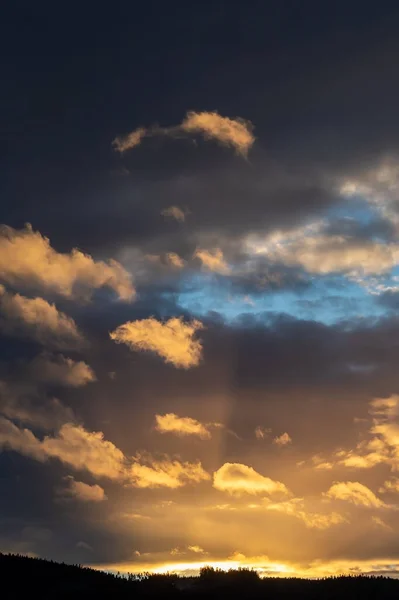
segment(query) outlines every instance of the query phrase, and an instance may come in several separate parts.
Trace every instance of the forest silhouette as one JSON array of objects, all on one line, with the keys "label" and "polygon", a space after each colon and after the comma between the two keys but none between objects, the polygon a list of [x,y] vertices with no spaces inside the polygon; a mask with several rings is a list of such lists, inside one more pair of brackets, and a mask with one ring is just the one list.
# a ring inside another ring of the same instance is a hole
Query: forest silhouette
[{"label": "forest silhouette", "polygon": [[230,570],[226,572],[210,567],[202,568],[198,577],[181,577],[175,574],[125,574],[104,572],[77,565],[72,565],[12,554],[0,554],[1,598],[7,600],[32,596],[45,599],[88,598],[133,599],[150,598],[211,599],[236,598],[242,599],[321,600],[358,600],[393,600],[399,598],[399,580],[381,576],[347,576],[333,577],[314,580],[294,578],[259,577],[256,571],[245,569]]}]

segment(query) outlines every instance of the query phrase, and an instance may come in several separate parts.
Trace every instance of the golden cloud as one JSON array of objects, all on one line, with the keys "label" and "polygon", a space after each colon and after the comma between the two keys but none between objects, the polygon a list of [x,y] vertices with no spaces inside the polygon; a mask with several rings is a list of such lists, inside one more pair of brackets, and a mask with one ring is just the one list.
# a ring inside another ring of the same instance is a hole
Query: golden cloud
[{"label": "golden cloud", "polygon": [[97,484],[90,485],[80,481],[76,481],[73,477],[70,476],[66,478],[67,480],[67,484],[60,492],[65,496],[84,502],[93,502],[97,503],[108,499],[103,488]]},{"label": "golden cloud", "polygon": [[114,139],[113,144],[114,148],[121,153],[125,152],[126,150],[131,149],[139,145],[147,133],[147,129],[140,127],[125,136],[121,136]]},{"label": "golden cloud", "polygon": [[241,494],[245,493],[252,494],[272,494],[279,493],[285,495],[290,495],[289,489],[282,483],[271,479],[260,474],[251,467],[238,463],[224,463],[214,474],[213,486],[218,490],[227,492],[233,494]]},{"label": "golden cloud", "polygon": [[293,498],[293,499],[277,503],[273,503],[269,501],[266,505],[266,509],[269,511],[274,511],[295,517],[303,521],[306,527],[323,530],[342,523],[347,522],[345,518],[337,512],[333,512],[325,514],[321,513],[308,512],[304,510],[304,503],[302,498]]},{"label": "golden cloud", "polygon": [[59,294],[71,298],[89,298],[93,290],[104,287],[112,289],[122,300],[131,300],[135,294],[130,274],[117,262],[113,260],[107,262],[99,261],[94,261],[92,257],[74,249],[68,254],[59,253],[51,247],[49,240],[33,230],[28,224],[24,229],[18,230],[3,226],[0,230],[0,279],[15,287],[38,288],[46,292]]},{"label": "golden cloud", "polygon": [[140,457],[141,461],[144,459],[149,464],[143,464],[137,461],[132,464],[128,473],[130,485],[140,488],[148,488],[165,487],[173,489],[177,489],[189,483],[198,483],[209,480],[210,476],[202,467],[200,461],[193,463],[167,459],[155,460],[150,456]]},{"label": "golden cloud", "polygon": [[96,377],[93,371],[89,365],[83,361],[75,361],[62,355],[56,357],[52,357],[46,354],[42,354],[34,359],[30,364],[29,368],[34,379],[44,382],[72,387],[82,387],[88,383],[96,381]]},{"label": "golden cloud", "polygon": [[190,483],[198,483],[209,480],[210,476],[203,468],[200,462],[183,462],[165,457],[159,460],[148,454],[138,456],[134,458],[128,458],[112,442],[105,440],[103,432],[89,432],[81,426],[70,423],[65,423],[54,437],[49,435],[40,440],[28,429],[20,429],[8,419],[0,417],[0,447],[13,450],[40,462],[45,462],[51,459],[56,459],[78,471],[88,471],[93,477],[110,479],[133,487],[146,488],[166,487],[173,489],[179,488]]},{"label": "golden cloud", "polygon": [[252,123],[239,117],[233,119],[219,115],[217,112],[199,112],[189,111],[180,125],[168,127],[162,127],[154,126],[146,129],[141,127],[124,136],[118,136],[113,141],[114,148],[121,153],[138,146],[142,141],[144,137],[162,136],[167,136],[174,137],[184,135],[200,134],[207,140],[214,140],[224,146],[229,147],[235,150],[237,154],[246,157],[255,140]]},{"label": "golden cloud", "polygon": [[124,343],[134,350],[152,351],[162,357],[166,363],[172,363],[175,367],[187,369],[198,365],[201,359],[202,349],[201,341],[193,338],[197,331],[203,329],[202,322],[195,320],[185,323],[182,318],[174,317],[165,322],[161,322],[152,317],[150,318],[136,321],[128,322],[120,326],[109,335],[116,343]]},{"label": "golden cloud", "polygon": [[56,306],[39,297],[29,298],[16,294],[8,293],[4,286],[0,284],[0,313],[5,319],[0,321],[0,326],[3,331],[10,334],[23,335],[30,337],[42,344],[58,348],[75,348],[84,344],[84,339],[73,319],[57,309]]},{"label": "golden cloud", "polygon": [[284,446],[292,443],[292,439],[287,432],[286,432],[278,436],[273,439],[273,444],[277,445],[278,446]]},{"label": "golden cloud", "polygon": [[265,428],[260,426],[257,426],[255,430],[255,437],[258,439],[263,439],[269,435],[270,435],[271,431],[273,431],[269,428]]},{"label": "golden cloud", "polygon": [[246,157],[255,140],[255,138],[252,132],[253,127],[251,122],[239,118],[231,119],[220,115],[216,112],[188,112],[181,125],[182,130],[191,133],[200,133],[207,139],[213,139],[225,146],[230,146],[239,154]]},{"label": "golden cloud", "polygon": [[230,274],[230,268],[227,264],[224,259],[223,253],[221,249],[216,249],[212,252],[202,249],[197,249],[192,257],[199,259],[204,267],[208,270],[225,275]]},{"label": "golden cloud", "polygon": [[170,252],[172,253],[166,253],[166,261],[169,265],[174,267],[177,268],[183,268],[185,264],[185,262],[178,254]]},{"label": "golden cloud", "polygon": [[161,433],[173,433],[179,436],[187,436],[191,435],[200,437],[202,439],[208,439],[212,436],[208,425],[205,425],[195,419],[188,417],[180,417],[173,413],[168,413],[164,415],[156,415],[155,418],[156,422],[155,429]]},{"label": "golden cloud", "polygon": [[178,206],[172,205],[172,206],[165,208],[161,213],[163,216],[172,218],[179,222],[184,222],[186,217],[186,212]]},{"label": "golden cloud", "polygon": [[324,493],[325,497],[332,499],[347,501],[358,506],[362,506],[370,508],[385,508],[387,505],[381,500],[366,486],[358,482],[337,482],[332,485],[328,491]]}]

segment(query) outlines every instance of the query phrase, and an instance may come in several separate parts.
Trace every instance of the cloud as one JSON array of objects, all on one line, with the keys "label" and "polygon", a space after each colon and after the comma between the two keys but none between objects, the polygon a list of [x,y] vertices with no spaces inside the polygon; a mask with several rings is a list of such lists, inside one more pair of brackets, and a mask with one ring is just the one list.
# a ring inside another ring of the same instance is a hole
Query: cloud
[{"label": "cloud", "polygon": [[118,136],[113,141],[114,148],[121,153],[136,147],[141,143],[144,137],[163,136],[175,137],[184,134],[191,135],[196,134],[200,134],[207,140],[214,140],[224,146],[229,147],[235,150],[237,154],[246,157],[255,140],[252,123],[239,117],[233,119],[219,115],[217,112],[199,112],[189,111],[180,125],[168,127],[162,127],[154,126],[146,129],[141,127],[124,136]]},{"label": "cloud", "polygon": [[269,428],[265,428],[260,426],[257,426],[255,430],[255,437],[258,439],[263,439],[269,435],[270,435],[271,431],[273,431]]},{"label": "cloud", "polygon": [[181,125],[182,130],[191,133],[201,133],[207,139],[213,139],[225,146],[230,146],[239,154],[246,157],[255,140],[252,131],[253,127],[251,123],[240,118],[231,119],[220,115],[216,112],[202,112],[198,113],[191,111],[186,116]]},{"label": "cloud", "polygon": [[321,513],[308,512],[304,510],[304,503],[302,498],[293,498],[293,499],[277,503],[273,503],[269,501],[266,505],[266,509],[269,511],[274,511],[295,517],[303,521],[306,527],[317,529],[324,530],[336,525],[346,522],[346,520],[343,516],[336,512],[329,513],[325,514]]},{"label": "cloud", "polygon": [[[129,470],[129,481],[130,485],[140,488],[151,488],[164,487],[174,489],[180,488],[188,483],[198,483],[209,480],[210,476],[202,467],[200,461],[193,463],[167,459],[157,460],[148,455],[138,457],[141,462],[138,461],[132,464]],[[143,460],[149,464],[142,464]]]},{"label": "cloud", "polygon": [[327,232],[325,223],[318,221],[310,225],[285,232],[274,232],[261,241],[259,238],[247,240],[247,246],[250,252],[264,255],[273,263],[281,263],[290,267],[300,267],[312,274],[324,275],[332,273],[342,273],[356,277],[361,275],[380,274],[387,272],[399,262],[399,245],[395,243],[384,243],[370,239],[352,237],[347,235],[334,235]]},{"label": "cloud", "polygon": [[15,382],[11,383],[0,380],[0,414],[12,420],[31,425],[44,430],[57,429],[67,422],[74,422],[75,418],[71,408],[63,405],[57,398],[43,398],[30,386],[25,386]]},{"label": "cloud", "polygon": [[213,486],[218,490],[227,492],[233,494],[240,494],[244,493],[253,494],[272,494],[277,493],[289,495],[290,493],[286,486],[282,483],[261,475],[252,468],[246,465],[238,463],[226,463],[214,473]]},{"label": "cloud", "polygon": [[140,127],[125,136],[121,136],[114,139],[113,144],[114,148],[121,153],[122,153],[139,145],[147,133],[147,129]]},{"label": "cloud", "polygon": [[203,468],[200,462],[183,462],[165,457],[161,459],[156,459],[149,454],[142,454],[132,458],[127,458],[112,442],[105,440],[103,432],[89,432],[81,426],[70,423],[64,424],[54,436],[47,435],[41,441],[29,429],[21,429],[7,419],[0,417],[0,448],[10,449],[40,462],[45,462],[51,459],[56,459],[78,471],[86,471],[96,478],[105,478],[138,488],[151,488],[164,487],[172,489],[176,489],[190,483],[198,483],[209,480],[210,476]]},{"label": "cloud", "polygon": [[96,381],[96,377],[93,371],[89,365],[83,361],[75,361],[62,355],[56,357],[52,357],[46,354],[42,354],[34,359],[30,364],[29,368],[34,380],[58,385],[62,385],[72,387],[80,387],[84,386],[88,383]]},{"label": "cloud", "polygon": [[173,413],[168,413],[164,415],[155,415],[156,422],[155,429],[161,433],[173,433],[179,436],[189,436],[191,435],[200,437],[202,439],[208,439],[212,436],[208,425],[205,425],[195,419],[188,417],[180,417]]},{"label": "cloud", "polygon": [[0,230],[0,279],[14,287],[35,288],[48,293],[55,293],[70,298],[90,298],[93,290],[105,287],[112,289],[122,300],[131,300],[135,294],[130,274],[117,262],[113,260],[107,262],[99,261],[94,261],[92,257],[74,249],[68,254],[59,253],[51,247],[49,240],[33,230],[28,224],[24,229],[18,230],[4,226]]},{"label": "cloud", "polygon": [[369,508],[382,508],[386,507],[385,503],[376,496],[369,488],[358,482],[337,482],[332,485],[328,491],[324,493],[325,497],[332,499],[347,501],[357,506],[363,506]]},{"label": "cloud", "polygon": [[0,320],[0,327],[5,333],[27,336],[44,345],[59,348],[76,348],[84,345],[84,339],[73,319],[57,309],[56,306],[39,297],[29,298],[16,294],[8,293],[4,286],[0,284],[0,314],[5,318]]},{"label": "cloud", "polygon": [[289,435],[289,434],[285,432],[279,436],[275,437],[273,440],[273,444],[280,446],[284,446],[292,443],[292,439]]},{"label": "cloud", "polygon": [[169,265],[179,269],[184,267],[185,263],[185,261],[177,254],[172,252],[166,254],[166,260]]},{"label": "cloud", "polygon": [[221,249],[216,249],[212,252],[202,249],[197,249],[192,257],[199,259],[204,267],[208,270],[221,274],[226,275],[230,273],[230,268],[224,259],[223,253]]},{"label": "cloud", "polygon": [[201,359],[202,351],[201,341],[194,339],[195,333],[203,328],[202,322],[195,320],[185,323],[182,318],[174,317],[165,322],[157,321],[154,317],[126,323],[120,326],[109,335],[115,342],[127,344],[132,350],[152,351],[162,357],[166,363],[170,363],[179,368],[187,369],[198,365]]},{"label": "cloud", "polygon": [[179,222],[184,222],[186,217],[186,213],[184,210],[177,206],[173,205],[169,207],[164,209],[161,213],[163,216],[172,218]]},{"label": "cloud", "polygon": [[90,485],[80,481],[76,481],[72,476],[66,477],[67,485],[60,490],[59,491],[61,495],[83,502],[91,502],[98,503],[108,499],[103,488],[97,484]]},{"label": "cloud", "polygon": [[379,490],[380,493],[390,492],[399,493],[399,480],[398,478],[394,478],[384,482],[382,486]]}]

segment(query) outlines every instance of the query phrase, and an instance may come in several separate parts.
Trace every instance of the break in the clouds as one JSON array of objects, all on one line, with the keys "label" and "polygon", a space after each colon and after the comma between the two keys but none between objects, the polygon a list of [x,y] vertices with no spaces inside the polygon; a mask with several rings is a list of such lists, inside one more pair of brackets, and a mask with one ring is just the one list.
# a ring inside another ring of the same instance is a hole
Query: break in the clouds
[{"label": "break in the clouds", "polygon": [[167,362],[172,364],[176,367],[186,369],[197,366],[201,360],[202,352],[202,345],[200,340],[195,337],[197,332],[203,328],[202,322],[195,320],[184,322],[182,318],[172,318],[165,322],[161,322],[153,318],[124,323],[109,335],[116,343],[124,343],[133,350],[140,351],[149,351],[157,354]]},{"label": "break in the clouds", "polygon": [[74,248],[69,254],[57,252],[51,245],[48,239],[28,225],[22,231],[3,226],[0,231],[0,280],[16,288],[40,290],[44,293],[52,293],[71,298],[89,298],[94,290],[104,287],[111,288],[122,300],[131,300],[135,293],[131,276],[117,261],[96,261],[90,256]]},{"label": "break in the clouds", "polygon": [[234,149],[236,153],[246,157],[255,140],[252,123],[241,118],[231,118],[222,116],[215,112],[196,112],[192,111],[188,113],[179,126],[163,127],[155,126],[147,128],[141,127],[124,136],[119,136],[114,139],[113,145],[118,152],[123,153],[138,146],[145,137],[160,136],[165,136],[174,137],[184,135],[194,135],[198,134],[207,140],[215,140],[220,144]]}]

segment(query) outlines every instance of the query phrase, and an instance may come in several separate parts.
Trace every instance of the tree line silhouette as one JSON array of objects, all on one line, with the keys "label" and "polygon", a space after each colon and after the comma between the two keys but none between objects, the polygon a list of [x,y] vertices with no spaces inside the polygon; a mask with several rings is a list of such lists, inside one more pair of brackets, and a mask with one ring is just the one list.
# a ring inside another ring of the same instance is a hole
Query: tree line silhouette
[{"label": "tree line silhouette", "polygon": [[0,553],[0,599],[11,600],[32,596],[45,599],[50,598],[59,600],[75,598],[118,599],[169,599],[220,600],[237,598],[241,600],[259,599],[282,600],[397,600],[399,596],[399,580],[380,576],[349,576],[333,577],[314,580],[295,578],[260,577],[256,571],[244,568],[226,571],[205,566],[197,577],[181,577],[175,574],[124,574],[99,571],[78,565],[70,565],[20,555]]}]

